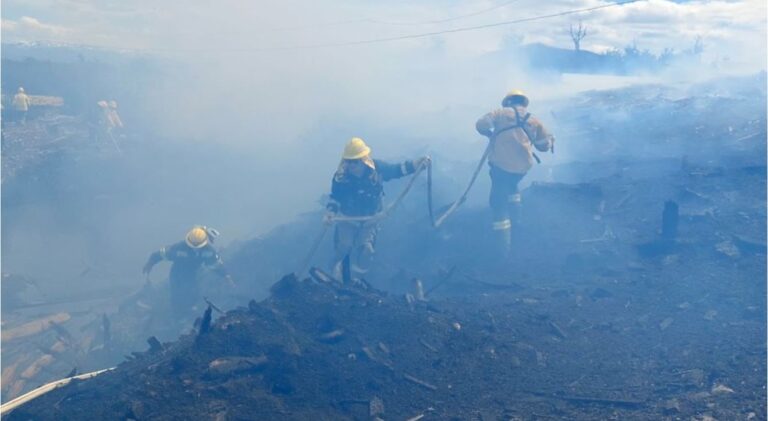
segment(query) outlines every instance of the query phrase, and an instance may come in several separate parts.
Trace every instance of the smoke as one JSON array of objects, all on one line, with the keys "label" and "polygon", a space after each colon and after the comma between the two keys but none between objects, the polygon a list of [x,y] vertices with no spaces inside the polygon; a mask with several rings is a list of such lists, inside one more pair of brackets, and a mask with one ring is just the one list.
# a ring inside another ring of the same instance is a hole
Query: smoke
[{"label": "smoke", "polygon": [[[346,140],[357,135],[367,140],[377,158],[399,160],[432,153],[442,194],[454,197],[464,185],[487,142],[473,130],[475,120],[498,106],[506,90],[520,87],[531,96],[531,109],[558,137],[558,153],[544,156],[544,165],[535,169],[526,180],[551,179],[553,166],[590,156],[573,145],[584,140],[562,130],[556,112],[578,107],[584,91],[672,81],[692,81],[730,73],[735,69],[723,64],[723,55],[705,64],[681,64],[653,77],[629,77],[556,75],[531,66],[519,46],[523,42],[554,40],[554,44],[570,49],[566,30],[569,20],[561,19],[397,41],[340,46],[328,45],[446,29],[435,24],[397,25],[372,22],[416,23],[472,13],[466,4],[441,9],[405,3],[386,11],[375,5],[339,2],[339,8],[304,2],[287,2],[254,9],[236,3],[139,9],[148,11],[137,15],[124,7],[86,10],[95,19],[79,27],[75,41],[85,42],[90,31],[118,21],[98,38],[101,45],[138,49],[163,71],[144,74],[140,66],[120,75],[123,84],[135,86],[119,98],[127,127],[122,153],[65,161],[58,167],[53,196],[36,197],[36,212],[5,212],[23,203],[4,204],[3,248],[5,269],[52,278],[77,279],[89,266],[110,267],[99,276],[102,282],[118,278],[138,283],[140,266],[150,251],[179,240],[193,224],[206,224],[221,230],[220,246],[262,234],[304,212],[320,209],[322,195],[328,192],[330,180]],[[524,4],[497,11],[496,18],[476,16],[447,28],[519,17],[532,12]],[[598,22],[585,21],[595,34],[584,41],[604,45],[605,33]],[[483,177],[469,204],[484,202],[487,177]],[[541,15],[564,8],[556,2],[540,11]],[[629,117],[617,111],[600,122]],[[721,33],[707,45],[715,53],[717,39],[728,36]],[[51,256],[43,267],[35,256]],[[690,45],[696,34],[690,32],[684,42]],[[748,25],[742,21],[739,34],[747,33]],[[630,18],[610,15],[611,22]],[[64,19],[62,26],[79,24]]]}]

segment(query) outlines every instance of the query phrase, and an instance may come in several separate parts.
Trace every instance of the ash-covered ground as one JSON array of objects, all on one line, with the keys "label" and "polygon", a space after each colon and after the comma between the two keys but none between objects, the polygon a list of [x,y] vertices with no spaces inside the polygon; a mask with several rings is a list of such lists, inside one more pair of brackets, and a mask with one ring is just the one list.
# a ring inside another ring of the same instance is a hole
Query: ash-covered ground
[{"label": "ash-covered ground", "polygon": [[[57,309],[19,306],[18,312],[4,318],[3,332],[31,320],[66,313],[40,332],[3,341],[3,399],[65,375],[76,366],[81,373],[118,364],[116,369],[89,380],[75,382],[15,409],[7,419],[481,419],[766,419],[766,161],[765,74],[691,89],[698,96],[665,88],[589,92],[554,108],[561,151],[575,159],[569,163],[535,169],[523,194],[523,215],[514,229],[514,256],[503,261],[493,255],[489,213],[483,203],[488,184],[479,183],[470,202],[437,231],[431,228],[426,210],[426,180],[420,180],[401,207],[381,226],[376,264],[362,285],[344,286],[317,274],[296,273],[322,228],[320,211],[305,214],[263,236],[231,244],[222,254],[239,285],[229,290],[210,278],[206,295],[225,315],[212,310],[210,325],[203,314],[207,303],[200,303],[200,319],[178,327],[157,316],[164,303],[163,282],[136,294],[90,305],[60,303]],[[435,153],[435,200],[440,205],[456,198],[474,162],[441,162]],[[6,163],[19,163],[4,148],[13,131],[4,132],[3,175],[16,174],[11,183],[36,182],[19,171],[6,172]],[[325,270],[330,257],[331,235],[327,235],[311,263]],[[676,203],[675,234],[663,233],[665,203]],[[416,278],[423,283],[427,301],[408,300]],[[20,273],[15,282],[21,295],[30,288]],[[145,352],[149,336],[156,336],[164,343]],[[389,201],[396,196],[403,183],[388,184]],[[3,277],[4,308],[8,285]]]}]

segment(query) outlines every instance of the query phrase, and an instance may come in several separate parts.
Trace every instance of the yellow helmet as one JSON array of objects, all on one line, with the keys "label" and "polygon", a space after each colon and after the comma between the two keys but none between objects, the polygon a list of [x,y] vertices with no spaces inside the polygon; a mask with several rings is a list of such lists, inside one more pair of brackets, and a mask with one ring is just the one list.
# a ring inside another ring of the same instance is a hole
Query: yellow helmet
[{"label": "yellow helmet", "polygon": [[208,235],[205,229],[201,227],[197,226],[189,231],[186,236],[185,240],[188,246],[195,249],[203,247],[208,244],[209,240]]},{"label": "yellow helmet", "polygon": [[353,137],[347,144],[344,149],[343,155],[343,159],[352,160],[364,158],[370,154],[371,150],[365,143],[362,139],[357,137]]},{"label": "yellow helmet", "polygon": [[527,107],[529,103],[529,100],[527,96],[523,91],[516,89],[509,91],[505,96],[502,101],[502,106],[505,107],[518,104]]}]

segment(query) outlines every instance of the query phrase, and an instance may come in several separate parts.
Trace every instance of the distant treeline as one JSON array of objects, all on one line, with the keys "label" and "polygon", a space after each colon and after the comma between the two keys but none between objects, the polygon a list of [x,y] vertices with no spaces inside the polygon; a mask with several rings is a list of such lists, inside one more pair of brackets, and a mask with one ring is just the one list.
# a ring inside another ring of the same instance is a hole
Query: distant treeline
[{"label": "distant treeline", "polygon": [[668,49],[659,54],[655,54],[647,50],[641,50],[635,45],[626,46],[622,49],[616,49],[600,54],[585,50],[578,51],[547,46],[542,44],[532,44],[521,47],[528,58],[530,66],[537,69],[548,70],[560,73],[579,73],[629,75],[654,72],[673,64],[682,62],[699,63],[704,44],[698,40],[691,49],[680,51]]}]

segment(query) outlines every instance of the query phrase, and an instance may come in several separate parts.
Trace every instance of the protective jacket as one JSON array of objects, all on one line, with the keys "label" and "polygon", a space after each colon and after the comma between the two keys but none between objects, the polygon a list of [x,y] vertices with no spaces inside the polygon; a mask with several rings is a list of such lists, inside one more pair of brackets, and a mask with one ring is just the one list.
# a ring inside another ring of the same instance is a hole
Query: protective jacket
[{"label": "protective jacket", "polygon": [[29,96],[22,92],[15,94],[13,101],[13,105],[16,111],[28,111],[30,104],[30,100]]},{"label": "protective jacket", "polygon": [[408,161],[398,164],[392,164],[377,160],[373,160],[373,168],[366,167],[366,172],[360,178],[346,173],[343,162],[333,177],[330,200],[327,207],[329,211],[341,213],[346,216],[371,216],[382,210],[384,193],[383,182],[412,174],[415,170],[414,161]]},{"label": "protective jacket", "polygon": [[123,127],[123,123],[116,109],[110,108],[107,112],[106,117],[109,123],[110,124],[108,124],[110,128],[121,128]]},{"label": "protective jacket", "polygon": [[537,118],[531,116],[527,111],[526,107],[519,105],[506,107],[490,112],[479,119],[476,124],[477,131],[486,136],[494,138],[492,148],[488,157],[489,164],[511,173],[526,174],[533,164],[533,146],[540,151],[548,151],[554,143],[554,138]]},{"label": "protective jacket", "polygon": [[195,249],[187,245],[185,241],[181,241],[172,245],[165,247],[151,254],[143,270],[148,273],[155,264],[163,260],[168,260],[172,262],[169,276],[171,283],[182,282],[193,282],[196,278],[198,270],[204,265],[216,273],[223,277],[227,276],[227,272],[221,259],[213,247],[209,244],[203,247]]}]

